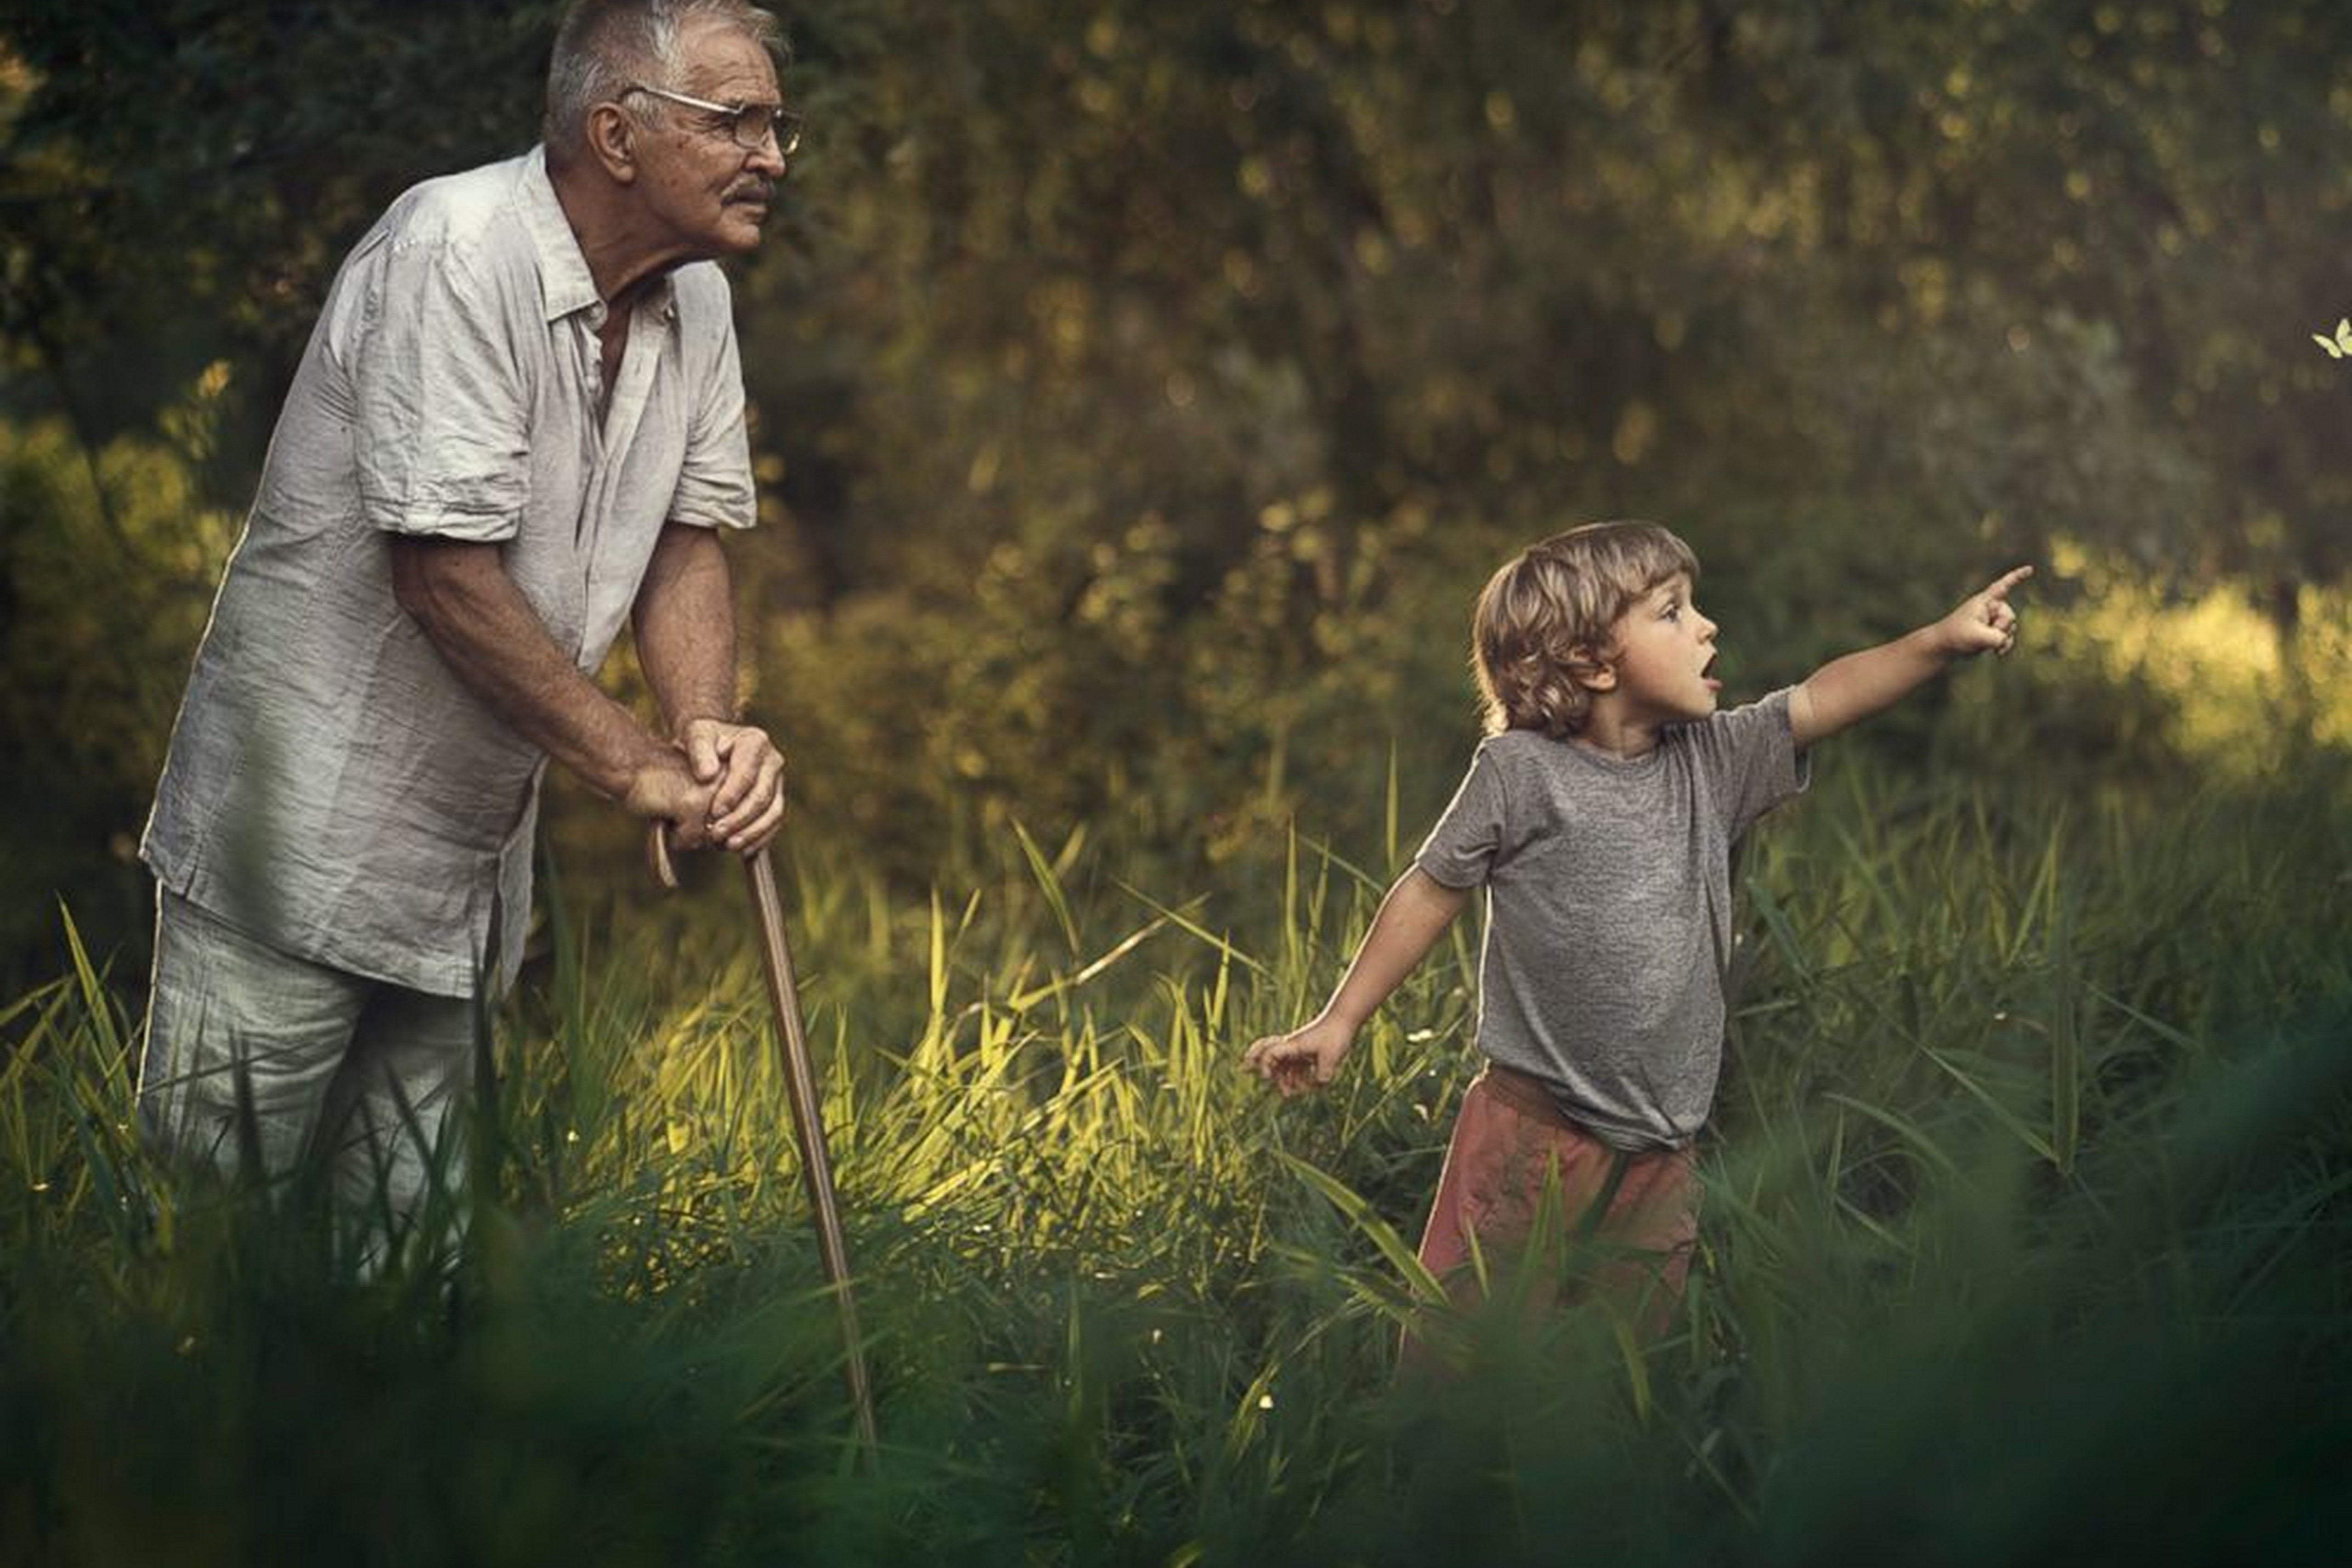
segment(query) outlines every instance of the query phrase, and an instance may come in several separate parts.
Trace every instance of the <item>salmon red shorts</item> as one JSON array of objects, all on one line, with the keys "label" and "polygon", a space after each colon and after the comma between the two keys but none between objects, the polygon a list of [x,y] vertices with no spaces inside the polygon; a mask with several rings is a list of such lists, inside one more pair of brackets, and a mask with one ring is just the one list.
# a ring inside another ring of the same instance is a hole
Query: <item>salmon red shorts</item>
[{"label": "salmon red shorts", "polygon": [[[1472,1260],[1472,1236],[1489,1272],[1539,1264],[1551,1274],[1532,1294],[1545,1301],[1564,1304],[1599,1290],[1635,1307],[1639,1320],[1653,1332],[1664,1328],[1681,1293],[1696,1243],[1699,1190],[1689,1149],[1626,1153],[1601,1142],[1561,1112],[1538,1080],[1514,1069],[1490,1063],[1465,1093],[1420,1250],[1420,1261],[1443,1281],[1457,1305],[1466,1305],[1479,1294]],[[1549,1188],[1557,1217],[1547,1222],[1555,1247],[1540,1260],[1527,1254]]]}]

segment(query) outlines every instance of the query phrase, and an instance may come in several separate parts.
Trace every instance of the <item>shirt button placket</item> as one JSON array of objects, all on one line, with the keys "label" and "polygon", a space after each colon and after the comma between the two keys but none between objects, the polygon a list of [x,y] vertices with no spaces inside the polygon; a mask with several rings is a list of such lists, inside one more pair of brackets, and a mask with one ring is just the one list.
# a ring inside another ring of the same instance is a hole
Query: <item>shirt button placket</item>
[{"label": "shirt button placket", "polygon": [[[598,335],[608,319],[607,307],[601,302],[591,309],[594,325],[590,337],[593,349],[591,362],[597,370],[597,401],[592,407],[593,454],[580,516],[576,523],[574,567],[579,578],[580,602],[583,607],[582,637],[583,648],[574,648],[575,656],[584,648],[588,623],[597,617],[595,562],[601,536],[601,521],[607,505],[606,491],[611,479],[604,421],[613,412],[602,383],[602,342]],[[615,375],[613,392],[616,396],[620,381],[625,377],[628,353],[635,346],[626,340],[634,334],[634,322],[625,325],[622,374]]]}]

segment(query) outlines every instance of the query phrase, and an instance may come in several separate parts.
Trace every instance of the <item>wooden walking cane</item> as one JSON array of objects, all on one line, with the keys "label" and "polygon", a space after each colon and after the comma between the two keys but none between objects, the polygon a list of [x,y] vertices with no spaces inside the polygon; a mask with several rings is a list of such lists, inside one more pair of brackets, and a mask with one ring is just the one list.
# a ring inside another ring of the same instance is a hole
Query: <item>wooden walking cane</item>
[{"label": "wooden walking cane", "polygon": [[[821,1097],[805,1036],[779,892],[768,851],[763,846],[745,862],[804,1182],[819,1241],[823,1268],[837,1305],[845,1349],[845,1373],[863,1454],[870,1464],[877,1453],[877,1436],[873,1400],[821,1113]],[[647,859],[656,881],[667,889],[677,887],[664,826],[656,823],[648,836]]]}]

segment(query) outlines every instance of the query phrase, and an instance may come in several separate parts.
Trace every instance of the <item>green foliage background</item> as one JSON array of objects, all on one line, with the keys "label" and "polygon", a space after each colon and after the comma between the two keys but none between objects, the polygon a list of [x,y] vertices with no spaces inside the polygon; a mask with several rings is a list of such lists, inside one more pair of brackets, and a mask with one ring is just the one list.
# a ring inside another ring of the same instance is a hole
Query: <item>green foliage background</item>
[{"label": "green foliage background", "polygon": [[[1391,751],[1410,820],[1440,802],[1472,731],[1460,658],[1466,602],[1496,559],[1527,538],[1600,514],[1661,517],[1698,544],[1739,690],[1792,678],[1826,652],[1913,624],[1997,565],[2074,539],[2168,586],[2236,584],[2290,637],[2305,585],[2339,583],[2352,552],[2345,470],[2329,458],[2346,373],[2310,347],[2352,229],[2339,143],[2352,108],[2342,16],[2322,5],[1229,5],[846,2],[788,17],[809,139],[764,252],[736,272],[768,526],[740,552],[755,709],[791,747],[804,820],[914,888],[961,869],[1013,817],[1055,837],[1081,823],[1190,882],[1294,816],[1344,842],[1380,825]],[[127,861],[193,637],[291,364],[341,251],[404,184],[528,143],[553,5],[145,4],[15,5],[0,30],[0,273],[8,755],[7,973],[42,973],[56,894],[71,895],[101,946],[135,942],[143,890]],[[2091,687],[2018,725],[2075,757],[2146,767],[2139,699]],[[577,888],[626,876],[615,835],[581,825]],[[1932,723],[1898,722],[1871,742],[1920,754]]]},{"label": "green foliage background", "polygon": [[[761,255],[734,268],[766,525],[737,548],[751,703],[794,758],[794,898],[894,1447],[878,1481],[843,1469],[829,1334],[780,1135],[731,888],[649,903],[625,823],[559,789],[545,925],[497,1033],[506,1087],[478,1242],[454,1286],[429,1267],[366,1282],[299,1204],[258,1224],[149,1168],[122,1125],[150,893],[131,853],[191,654],[293,362],[341,251],[404,185],[529,143],[552,4],[11,0],[0,28],[0,1547],[33,1561],[302,1561],[340,1530],[387,1562],[905,1560],[1218,1562],[1529,1555],[1570,1534],[1634,1561],[2315,1560],[2330,1550],[2347,1464],[2342,1143],[2348,904],[2346,369],[2309,340],[2347,308],[2352,12],[2323,5],[1430,0],[1413,4],[841,0],[788,16],[808,137]],[[1616,513],[1666,520],[1697,545],[1737,694],[1921,620],[2014,559],[2036,559],[2022,658],[1973,668],[1834,748],[1813,795],[1749,852],[1737,1037],[1707,1172],[1710,1259],[1676,1333],[1645,1356],[1576,1338],[1492,1349],[1458,1402],[1418,1409],[1386,1384],[1402,1287],[1382,1247],[1417,1221],[1466,1062],[1473,932],[1414,979],[1333,1097],[1278,1114],[1230,1076],[1233,1052],[1315,1005],[1474,738],[1463,632],[1476,585],[1519,542]],[[328,1439],[265,1395],[297,1384],[354,1415]]]}]

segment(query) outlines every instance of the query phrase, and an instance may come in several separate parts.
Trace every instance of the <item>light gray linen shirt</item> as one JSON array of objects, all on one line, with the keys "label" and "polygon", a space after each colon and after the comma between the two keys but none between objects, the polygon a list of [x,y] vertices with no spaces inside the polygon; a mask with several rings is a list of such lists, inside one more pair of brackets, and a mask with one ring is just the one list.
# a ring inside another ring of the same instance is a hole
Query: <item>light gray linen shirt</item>
[{"label": "light gray linen shirt", "polygon": [[542,754],[462,686],[394,595],[387,533],[500,542],[502,565],[560,646],[593,671],[625,620],[664,523],[747,528],[755,516],[740,364],[726,279],[709,262],[680,267],[637,306],[603,421],[597,332],[606,313],[537,149],[524,156],[420,184],[401,196],[343,263],[304,354],[273,437],[254,508],[220,586],[178,719],[141,852],[163,885],[249,934],[293,955],[441,995],[473,994],[498,913],[501,982],[510,981],[521,952]]},{"label": "light gray linen shirt", "polygon": [[1416,856],[1417,867],[1444,886],[1488,891],[1477,1043],[1488,1058],[1540,1079],[1564,1113],[1613,1147],[1633,1151],[1683,1147],[1698,1132],[1712,1105],[1720,1061],[1725,1014],[1724,981],[1731,940],[1730,847],[1759,816],[1805,788],[1810,767],[1794,747],[1785,689],[1750,705],[1664,730],[1655,749],[1630,761],[1529,731],[1509,731],[1483,742],[1454,800]]}]

